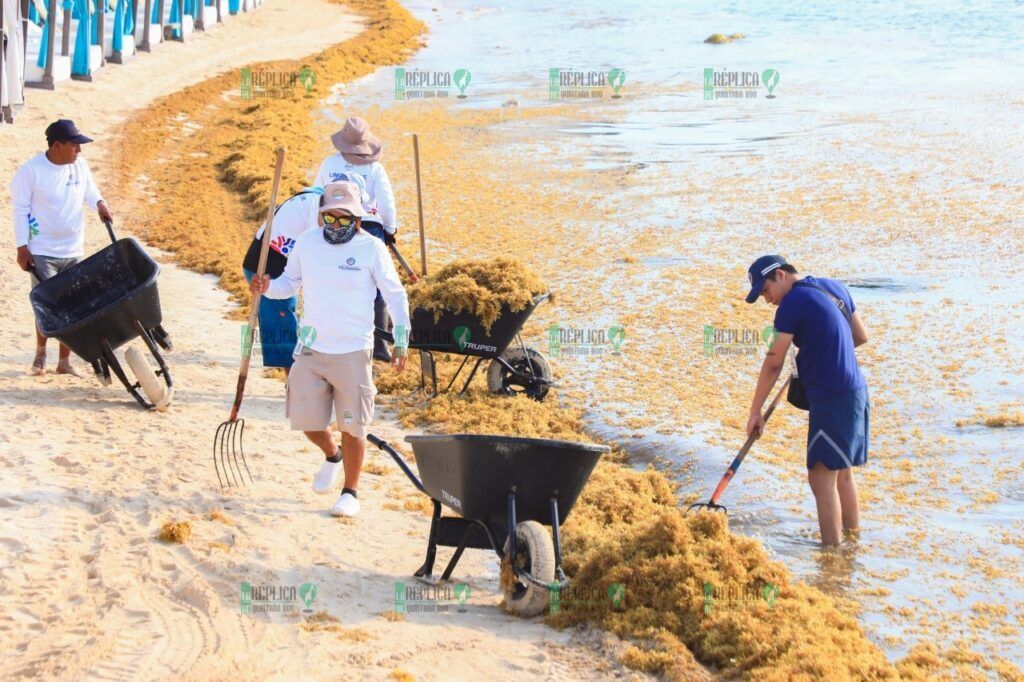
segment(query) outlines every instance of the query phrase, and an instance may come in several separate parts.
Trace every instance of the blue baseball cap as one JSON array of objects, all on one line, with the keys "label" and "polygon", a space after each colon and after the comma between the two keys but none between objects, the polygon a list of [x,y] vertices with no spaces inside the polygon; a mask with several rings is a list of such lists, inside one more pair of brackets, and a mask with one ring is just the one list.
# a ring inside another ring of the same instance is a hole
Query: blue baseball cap
[{"label": "blue baseball cap", "polygon": [[66,119],[59,119],[51,123],[46,129],[45,134],[48,143],[59,142],[72,142],[82,144],[91,143],[92,139],[82,134],[72,120]]},{"label": "blue baseball cap", "polygon": [[766,255],[755,260],[748,270],[748,278],[751,285],[750,291],[746,297],[746,303],[755,303],[761,294],[765,282],[768,274],[782,266],[788,263],[782,256],[776,255]]}]

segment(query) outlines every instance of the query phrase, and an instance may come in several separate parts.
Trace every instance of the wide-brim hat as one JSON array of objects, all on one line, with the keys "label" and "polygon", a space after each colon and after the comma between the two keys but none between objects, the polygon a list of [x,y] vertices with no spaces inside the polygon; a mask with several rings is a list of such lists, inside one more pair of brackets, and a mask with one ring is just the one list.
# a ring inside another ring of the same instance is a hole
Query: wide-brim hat
[{"label": "wide-brim hat", "polygon": [[372,135],[368,124],[364,119],[357,117],[348,117],[345,122],[342,129],[332,135],[331,140],[335,147],[350,164],[365,165],[378,161],[382,154],[382,145],[379,139]]}]

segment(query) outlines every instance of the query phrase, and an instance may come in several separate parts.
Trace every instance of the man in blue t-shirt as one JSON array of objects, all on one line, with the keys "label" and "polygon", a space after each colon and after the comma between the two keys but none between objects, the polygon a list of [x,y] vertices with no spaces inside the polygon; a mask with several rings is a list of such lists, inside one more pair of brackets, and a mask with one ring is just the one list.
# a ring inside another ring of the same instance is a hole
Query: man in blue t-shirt
[{"label": "man in blue t-shirt", "polygon": [[853,349],[867,341],[865,329],[848,290],[839,281],[798,275],[795,268],[779,255],[768,255],[757,259],[747,271],[751,286],[746,301],[753,304],[760,296],[777,307],[774,324],[777,336],[762,365],[750,410],[746,433],[760,435],[765,427],[761,409],[781,373],[791,343],[798,348],[794,376],[798,376],[804,387],[809,405],[809,426],[807,442],[807,463],[809,483],[816,500],[822,542],[827,545],[839,545],[842,530],[855,531],[859,524],[858,496],[852,468],[866,463],[869,437],[869,410],[868,391]]}]

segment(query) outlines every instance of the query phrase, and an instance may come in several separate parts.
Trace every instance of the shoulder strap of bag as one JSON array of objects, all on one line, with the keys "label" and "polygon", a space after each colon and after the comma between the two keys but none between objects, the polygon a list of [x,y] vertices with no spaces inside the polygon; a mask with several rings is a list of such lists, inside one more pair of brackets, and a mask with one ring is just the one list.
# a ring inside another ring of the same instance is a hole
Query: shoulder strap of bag
[{"label": "shoulder strap of bag", "polygon": [[818,285],[801,280],[793,283],[793,287],[797,287],[812,288],[822,292],[832,300],[843,315],[852,331],[852,315],[843,301],[824,288]]}]

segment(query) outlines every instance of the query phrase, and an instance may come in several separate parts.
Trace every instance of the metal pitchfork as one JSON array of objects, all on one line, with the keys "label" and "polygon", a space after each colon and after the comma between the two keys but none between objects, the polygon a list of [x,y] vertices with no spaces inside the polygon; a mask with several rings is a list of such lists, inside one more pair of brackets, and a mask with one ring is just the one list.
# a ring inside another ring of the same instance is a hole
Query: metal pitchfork
[{"label": "metal pitchfork", "polygon": [[[755,432],[751,434],[721,479],[708,502],[704,503],[695,503],[689,506],[687,511],[698,508],[727,513],[727,508],[717,502],[749,451],[753,443],[760,435]],[[775,410],[782,396],[787,391],[792,379],[790,375],[777,393],[763,416],[765,424]]]},{"label": "metal pitchfork", "polygon": [[[215,468],[222,490],[240,484],[247,485],[239,463],[239,457],[251,484],[253,479],[245,458],[242,442],[244,431],[244,420],[237,417],[243,397],[254,343],[261,294],[254,294],[247,327],[245,331],[246,336],[234,400],[229,419],[218,426],[215,436],[213,455]],[[265,271],[271,237],[273,221],[285,154],[284,147],[279,147],[276,153],[276,165],[267,217],[263,234],[257,272],[255,276],[261,280]]]}]

